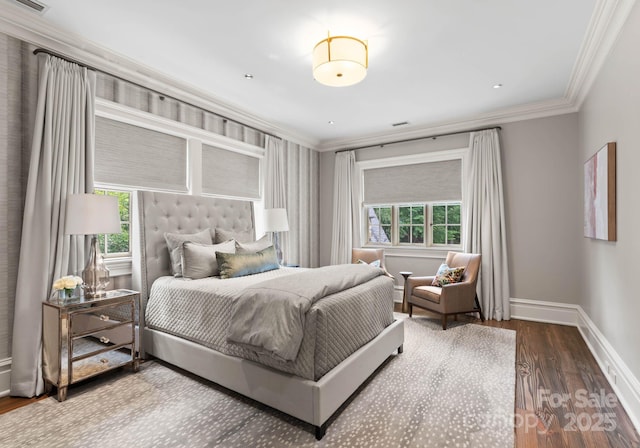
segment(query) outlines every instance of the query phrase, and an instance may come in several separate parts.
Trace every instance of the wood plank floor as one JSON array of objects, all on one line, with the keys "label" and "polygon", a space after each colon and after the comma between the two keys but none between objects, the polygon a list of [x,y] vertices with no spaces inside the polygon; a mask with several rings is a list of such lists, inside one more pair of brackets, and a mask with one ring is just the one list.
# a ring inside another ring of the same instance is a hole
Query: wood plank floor
[{"label": "wood plank floor", "polygon": [[[516,444],[517,448],[573,448],[640,447],[640,438],[576,328],[572,327],[516,320],[498,322],[489,320],[482,325],[515,330],[517,347],[516,360],[515,427]],[[0,415],[37,400],[5,397],[0,399]],[[440,317],[414,307],[414,314]],[[460,320],[482,324],[479,320],[460,315]]]}]

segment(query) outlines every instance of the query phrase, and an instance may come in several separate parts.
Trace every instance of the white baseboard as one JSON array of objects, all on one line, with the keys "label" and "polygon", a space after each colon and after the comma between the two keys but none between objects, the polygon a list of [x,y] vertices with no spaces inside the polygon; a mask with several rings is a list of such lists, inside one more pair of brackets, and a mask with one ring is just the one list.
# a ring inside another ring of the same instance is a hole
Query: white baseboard
[{"label": "white baseboard", "polygon": [[524,299],[510,298],[511,319],[516,319],[573,326],[577,327],[585,342],[631,420],[636,429],[640,432],[640,381],[635,377],[626,364],[584,310],[578,305]]},{"label": "white baseboard", "polygon": [[0,397],[8,396],[10,393],[10,377],[12,358],[0,359]]}]

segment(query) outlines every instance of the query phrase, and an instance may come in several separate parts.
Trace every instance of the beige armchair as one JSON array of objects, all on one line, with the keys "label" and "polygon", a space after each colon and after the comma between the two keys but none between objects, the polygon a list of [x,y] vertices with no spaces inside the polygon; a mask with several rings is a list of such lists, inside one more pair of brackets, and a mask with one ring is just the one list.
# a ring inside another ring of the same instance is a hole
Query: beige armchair
[{"label": "beige armchair", "polygon": [[385,270],[384,253],[384,249],[362,248],[352,248],[352,263],[356,263],[361,260],[367,263],[371,263],[377,260],[380,260],[380,267]]},{"label": "beige armchair", "polygon": [[460,282],[439,287],[431,285],[436,276],[420,277],[408,277],[405,288],[408,288],[407,298],[410,318],[412,315],[413,305],[442,315],[442,328],[446,331],[447,321],[447,316],[473,312],[479,313],[480,319],[485,321],[476,292],[476,287],[481,261],[481,255],[449,252],[445,262],[450,267],[465,267],[462,277]]}]

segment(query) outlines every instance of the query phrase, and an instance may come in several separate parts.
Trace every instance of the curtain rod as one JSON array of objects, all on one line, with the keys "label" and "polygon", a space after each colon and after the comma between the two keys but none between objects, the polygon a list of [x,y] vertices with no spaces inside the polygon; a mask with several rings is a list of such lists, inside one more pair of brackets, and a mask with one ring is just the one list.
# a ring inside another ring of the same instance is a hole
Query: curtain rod
[{"label": "curtain rod", "polygon": [[[133,81],[121,77],[100,69],[98,69],[87,64],[50,50],[41,48],[38,48],[33,51],[34,56],[40,53],[44,53],[78,65],[87,69],[102,73],[120,80],[148,90],[158,94],[162,98],[168,97],[185,104],[198,109],[205,110],[200,106],[195,105],[191,103],[171,96]],[[282,140],[281,137],[249,125],[242,123],[218,113],[207,111],[221,118],[225,121],[229,121],[272,137]]]},{"label": "curtain rod", "polygon": [[499,126],[493,126],[491,127],[480,128],[474,129],[447,133],[437,134],[400,140],[377,144],[368,145],[357,147],[341,149],[335,151],[336,155],[338,153],[378,147],[382,148],[386,146],[395,144],[415,141],[427,139],[436,139],[440,137],[463,134],[474,132],[479,132],[479,131],[495,129],[499,130],[503,129]]}]

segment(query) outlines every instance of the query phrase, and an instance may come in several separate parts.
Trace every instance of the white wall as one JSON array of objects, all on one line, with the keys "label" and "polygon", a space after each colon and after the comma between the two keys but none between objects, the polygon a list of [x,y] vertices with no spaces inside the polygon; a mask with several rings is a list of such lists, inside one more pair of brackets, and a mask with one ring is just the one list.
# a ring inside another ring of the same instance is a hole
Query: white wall
[{"label": "white wall", "polygon": [[580,157],[579,166],[607,142],[617,141],[617,242],[610,242],[588,239],[582,240],[582,256],[577,258],[584,272],[585,285],[580,304],[613,347],[624,360],[636,378],[640,378],[640,352],[637,347],[640,340],[640,326],[637,322],[640,311],[640,295],[638,284],[640,265],[640,136],[640,60],[638,49],[640,42],[640,4],[636,3],[618,40],[604,64],[579,113],[579,139]]},{"label": "white wall", "polygon": [[[506,218],[508,233],[512,297],[578,304],[580,292],[580,266],[577,259],[582,237],[580,169],[577,165],[578,153],[577,113],[553,117],[506,124],[501,131]],[[357,151],[356,160],[364,160],[466,147],[470,136],[467,134]],[[332,220],[333,170],[334,156],[333,152],[321,154],[321,264],[329,264]],[[408,270],[418,275],[433,274],[444,258],[443,254],[437,252],[434,258],[387,257],[387,266],[400,286],[398,271]]]}]

